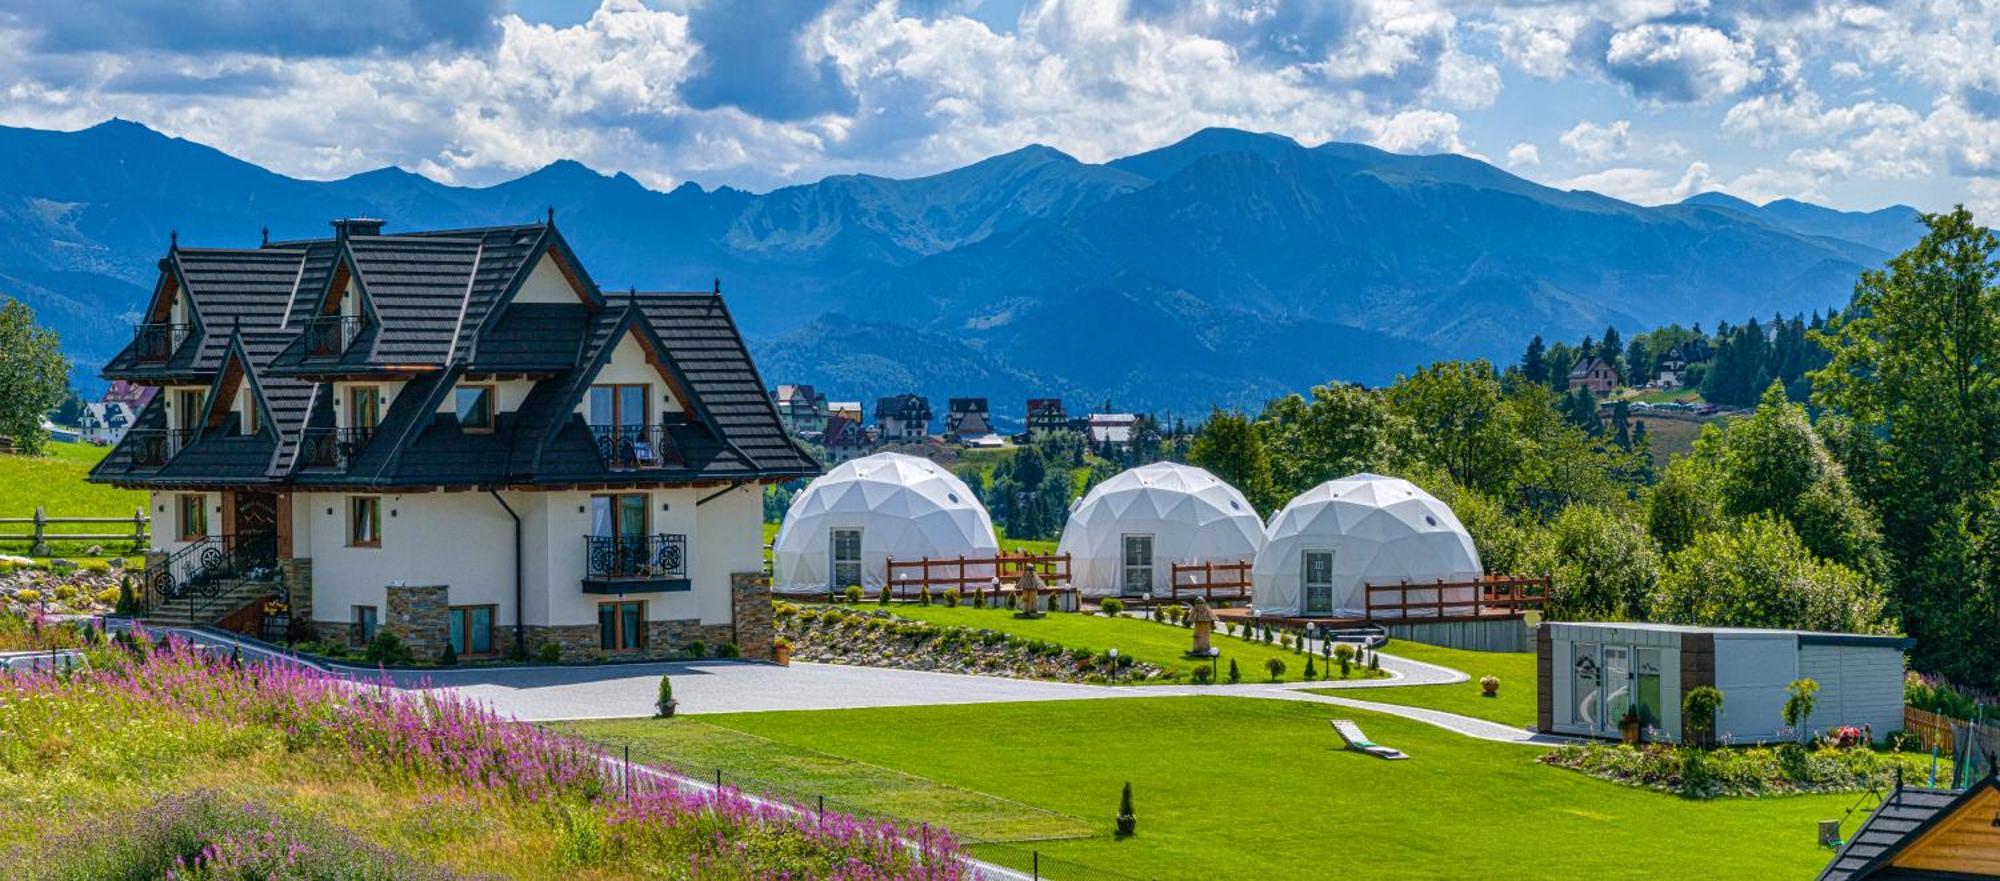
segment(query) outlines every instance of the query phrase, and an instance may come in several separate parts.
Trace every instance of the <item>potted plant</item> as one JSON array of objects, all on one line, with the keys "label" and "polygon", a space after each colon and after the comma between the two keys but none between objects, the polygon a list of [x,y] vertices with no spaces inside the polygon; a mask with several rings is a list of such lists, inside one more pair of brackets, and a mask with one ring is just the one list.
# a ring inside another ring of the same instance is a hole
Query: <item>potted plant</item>
[{"label": "potted plant", "polygon": [[779,666],[789,666],[793,645],[790,639],[784,636],[776,636],[773,642],[773,659]]},{"label": "potted plant", "polygon": [[1497,697],[1497,693],[1501,683],[1498,677],[1490,675],[1486,675],[1480,679],[1480,683],[1483,697],[1492,698]]},{"label": "potted plant", "polygon": [[1120,809],[1116,822],[1116,830],[1117,836],[1123,838],[1135,834],[1136,828],[1136,818],[1133,812],[1131,784],[1127,781],[1123,786]]},{"label": "potted plant", "polygon": [[1619,727],[1624,745],[1635,746],[1639,744],[1643,730],[1643,719],[1637,704],[1628,707],[1620,719]]},{"label": "potted plant", "polygon": [[674,716],[678,703],[674,698],[670,677],[663,674],[660,679],[656,704],[657,718],[670,718]]}]

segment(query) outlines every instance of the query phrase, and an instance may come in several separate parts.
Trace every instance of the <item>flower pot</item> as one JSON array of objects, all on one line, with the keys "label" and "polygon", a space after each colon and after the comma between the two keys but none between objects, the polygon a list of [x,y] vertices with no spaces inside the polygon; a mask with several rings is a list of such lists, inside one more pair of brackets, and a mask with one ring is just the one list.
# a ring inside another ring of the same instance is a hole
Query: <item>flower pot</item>
[{"label": "flower pot", "polygon": [[1122,814],[1117,817],[1116,824],[1116,832],[1119,837],[1126,837],[1135,834],[1136,828],[1136,816],[1129,814]]},{"label": "flower pot", "polygon": [[781,666],[789,666],[792,650],[792,646],[779,644],[774,646],[773,651],[773,659],[775,663]]},{"label": "flower pot", "polygon": [[1482,692],[1484,697],[1496,697],[1499,686],[1498,683],[1492,683],[1490,684],[1482,683]]},{"label": "flower pot", "polygon": [[1641,740],[1642,725],[1636,721],[1620,723],[1623,744],[1630,746],[1638,746]]},{"label": "flower pot", "polygon": [[678,700],[667,700],[656,705],[659,718],[670,718],[674,716],[678,704]]}]

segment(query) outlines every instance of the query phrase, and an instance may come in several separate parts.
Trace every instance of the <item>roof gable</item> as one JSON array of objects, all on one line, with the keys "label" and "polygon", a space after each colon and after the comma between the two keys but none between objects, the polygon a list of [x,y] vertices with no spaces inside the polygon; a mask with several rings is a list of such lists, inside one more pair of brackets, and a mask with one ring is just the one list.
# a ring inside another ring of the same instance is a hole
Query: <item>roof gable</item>
[{"label": "roof gable", "polygon": [[2000,776],[1989,776],[1962,792],[1897,787],[1866,821],[1821,874],[1820,881],[1859,881],[1863,879],[1923,877],[1950,878],[2000,877],[2000,827],[1994,824],[2000,816]]}]

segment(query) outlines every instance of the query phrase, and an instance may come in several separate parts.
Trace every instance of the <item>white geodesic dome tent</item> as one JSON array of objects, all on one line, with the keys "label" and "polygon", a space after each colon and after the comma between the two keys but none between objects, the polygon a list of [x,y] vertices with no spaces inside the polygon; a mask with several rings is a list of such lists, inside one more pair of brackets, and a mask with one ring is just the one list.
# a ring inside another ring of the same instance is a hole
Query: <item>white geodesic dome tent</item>
[{"label": "white geodesic dome tent", "polygon": [[[995,557],[998,547],[989,513],[963,482],[935,462],[898,453],[884,452],[848,461],[814,480],[793,499],[773,544],[773,583],[780,590],[843,588],[855,582],[871,590],[885,584],[887,561],[968,557]],[[992,576],[992,566],[968,567],[965,574]],[[845,564],[836,584],[835,563]]]},{"label": "white geodesic dome tent", "polygon": [[[1361,618],[1366,608],[1365,586],[1469,581],[1484,574],[1474,543],[1449,507],[1407,480],[1368,474],[1359,474],[1318,485],[1294,498],[1271,520],[1266,543],[1252,567],[1253,606],[1259,614],[1281,616],[1318,615]],[[1470,601],[1476,588],[1446,589],[1444,601]],[[1410,602],[1433,598],[1412,593]]]},{"label": "white geodesic dome tent", "polygon": [[1072,583],[1086,596],[1134,595],[1169,589],[1172,563],[1235,562],[1252,560],[1266,540],[1263,525],[1255,510],[1235,488],[1201,468],[1162,461],[1124,471],[1094,486],[1071,510],[1057,552],[1071,554]]}]

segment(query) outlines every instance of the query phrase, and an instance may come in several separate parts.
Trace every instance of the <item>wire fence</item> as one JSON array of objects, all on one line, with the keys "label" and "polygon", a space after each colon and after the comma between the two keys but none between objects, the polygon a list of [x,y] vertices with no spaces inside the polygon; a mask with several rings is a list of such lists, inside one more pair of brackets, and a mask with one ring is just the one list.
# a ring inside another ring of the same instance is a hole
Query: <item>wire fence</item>
[{"label": "wire fence", "polygon": [[[945,834],[942,829],[935,830],[926,822],[799,786],[728,773],[717,767],[698,777],[700,784],[734,790],[746,796],[793,807],[799,811],[823,817],[835,814],[896,825],[908,831],[909,838],[929,844],[932,834]],[[1121,873],[1043,853],[1035,840],[986,840],[960,837],[958,843],[962,852],[976,860],[1014,872],[1013,879],[993,879],[1000,881],[1157,881],[1151,878]],[[630,765],[613,773],[614,784],[640,790],[660,784],[662,768],[644,764],[643,758],[634,758],[626,746],[619,761]],[[682,767],[672,772],[693,778],[697,772]],[[1067,816],[1036,808],[1058,818]]]}]

